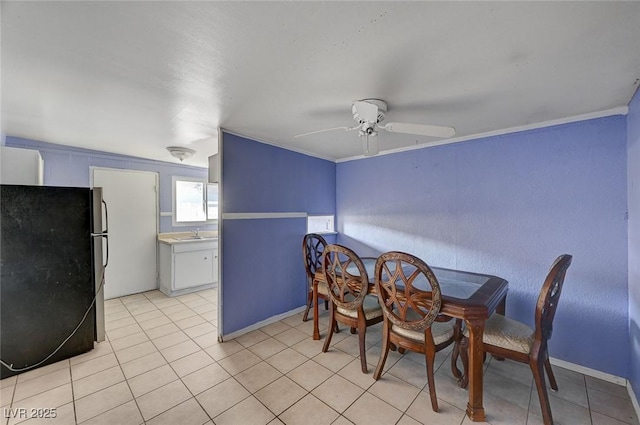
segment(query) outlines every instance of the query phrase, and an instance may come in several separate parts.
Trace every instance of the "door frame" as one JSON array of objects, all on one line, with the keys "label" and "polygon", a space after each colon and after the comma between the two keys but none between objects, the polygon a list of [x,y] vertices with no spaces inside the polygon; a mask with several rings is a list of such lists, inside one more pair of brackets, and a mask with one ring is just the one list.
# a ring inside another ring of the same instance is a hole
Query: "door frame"
[{"label": "door frame", "polygon": [[[154,175],[155,183],[155,199],[156,227],[156,239],[157,241],[157,236],[160,231],[160,213],[159,190],[159,172],[155,171],[149,171],[121,168],[98,166],[89,166],[90,188],[94,189],[94,171],[97,170],[128,172],[142,174],[150,174]],[[156,241],[155,248],[156,270],[155,268],[156,291],[158,288],[158,276],[159,258],[158,245]]]}]

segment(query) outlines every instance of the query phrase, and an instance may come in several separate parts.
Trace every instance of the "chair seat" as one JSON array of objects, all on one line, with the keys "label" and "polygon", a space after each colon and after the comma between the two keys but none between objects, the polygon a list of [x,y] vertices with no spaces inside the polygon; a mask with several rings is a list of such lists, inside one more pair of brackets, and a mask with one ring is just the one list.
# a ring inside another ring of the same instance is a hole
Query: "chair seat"
[{"label": "chair seat", "polygon": [[[447,322],[433,322],[431,325],[431,329],[435,345],[438,345],[447,341],[453,337],[454,331],[454,321]],[[424,332],[405,329],[399,326],[393,325],[390,331],[403,337],[419,342],[424,342]]]},{"label": "chair seat", "polygon": [[[483,343],[526,354],[530,353],[532,345],[534,341],[534,330],[527,325],[499,314],[493,314],[485,323],[483,338]],[[465,337],[469,337],[468,329],[464,328],[463,332]]]},{"label": "chair seat", "polygon": [[[374,319],[383,315],[382,309],[379,304],[377,296],[371,295],[367,295],[363,302],[363,308],[366,320]],[[339,307],[336,308],[339,313],[352,318],[357,318],[357,310],[349,310]]]}]

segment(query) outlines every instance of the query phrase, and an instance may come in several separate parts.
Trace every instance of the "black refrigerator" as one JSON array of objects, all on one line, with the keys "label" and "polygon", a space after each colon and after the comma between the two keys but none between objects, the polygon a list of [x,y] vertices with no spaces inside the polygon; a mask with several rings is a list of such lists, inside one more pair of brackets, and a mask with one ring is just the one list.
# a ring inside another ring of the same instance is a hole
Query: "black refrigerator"
[{"label": "black refrigerator", "polygon": [[95,341],[104,341],[104,299],[103,295],[104,269],[108,260],[107,213],[101,189],[36,186],[0,185],[0,360],[0,378],[4,378],[71,357],[92,350]]}]

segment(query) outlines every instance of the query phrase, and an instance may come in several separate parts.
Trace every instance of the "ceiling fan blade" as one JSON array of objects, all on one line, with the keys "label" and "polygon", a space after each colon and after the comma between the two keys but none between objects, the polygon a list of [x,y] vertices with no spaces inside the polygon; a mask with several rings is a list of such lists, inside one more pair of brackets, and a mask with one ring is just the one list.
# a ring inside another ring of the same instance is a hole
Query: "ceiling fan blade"
[{"label": "ceiling fan blade", "polygon": [[372,136],[364,136],[366,137],[361,137],[363,145],[363,154],[366,156],[376,156],[379,152],[379,146],[378,137]]},{"label": "ceiling fan blade", "polygon": [[378,106],[374,104],[370,103],[366,101],[355,101],[354,106],[360,118],[367,122],[377,123],[378,118]]},{"label": "ceiling fan blade", "polygon": [[320,130],[315,131],[296,135],[293,136],[293,138],[298,138],[315,134],[329,131],[340,130],[350,131],[356,129],[360,126],[353,127],[349,127],[341,126],[343,127],[338,127]]},{"label": "ceiling fan blade", "polygon": [[448,138],[455,135],[455,128],[451,127],[438,126],[402,123],[391,122],[379,127],[390,132],[402,133],[427,136],[443,138]]}]

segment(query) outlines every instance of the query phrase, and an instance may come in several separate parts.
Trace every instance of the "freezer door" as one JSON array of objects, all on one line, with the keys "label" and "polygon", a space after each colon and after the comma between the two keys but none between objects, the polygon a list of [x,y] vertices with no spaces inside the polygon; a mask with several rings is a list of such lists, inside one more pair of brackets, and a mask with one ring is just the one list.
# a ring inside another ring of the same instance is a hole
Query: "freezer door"
[{"label": "freezer door", "polygon": [[95,332],[95,312],[93,305],[95,293],[94,266],[91,210],[92,198],[89,188],[36,186],[0,185],[0,281],[1,285],[0,308],[0,352],[2,360],[11,366],[0,365],[0,379],[87,352],[94,348]]},{"label": "freezer door", "polygon": [[92,188],[92,226],[94,277],[94,281],[96,294],[95,309],[95,341],[100,342],[105,341],[104,289],[105,269],[108,259],[108,251],[107,222],[108,220],[106,206],[102,198],[102,188]]}]

